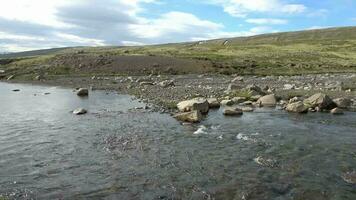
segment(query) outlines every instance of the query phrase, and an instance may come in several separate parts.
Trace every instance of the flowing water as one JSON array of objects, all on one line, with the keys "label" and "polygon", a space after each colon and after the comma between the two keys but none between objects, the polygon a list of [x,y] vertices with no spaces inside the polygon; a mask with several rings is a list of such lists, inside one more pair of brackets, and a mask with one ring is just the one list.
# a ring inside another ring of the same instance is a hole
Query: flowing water
[{"label": "flowing water", "polygon": [[[326,113],[312,113],[304,115],[289,114],[275,109],[262,109],[252,113],[246,113],[240,117],[224,117],[219,110],[211,111],[205,120],[200,124],[183,126],[168,115],[132,108],[145,106],[128,96],[100,91],[93,91],[88,98],[79,98],[71,90],[60,88],[0,83],[0,199],[246,199],[262,200],[267,199],[356,199],[356,186],[343,180],[343,174],[356,170],[356,113],[350,113],[336,117]],[[89,113],[82,116],[74,116],[70,111],[79,107],[87,108]],[[21,89],[14,93],[12,89]]]}]

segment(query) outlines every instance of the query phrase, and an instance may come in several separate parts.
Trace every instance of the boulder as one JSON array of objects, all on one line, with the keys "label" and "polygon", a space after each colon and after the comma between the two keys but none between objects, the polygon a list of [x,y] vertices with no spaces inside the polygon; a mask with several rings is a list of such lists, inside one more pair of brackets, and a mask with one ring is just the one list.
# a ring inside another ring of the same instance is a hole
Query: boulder
[{"label": "boulder", "polygon": [[314,108],[318,107],[323,110],[330,110],[336,107],[338,107],[337,106],[330,97],[325,94],[321,93],[318,93],[304,100],[304,103],[307,107]]},{"label": "boulder", "polygon": [[290,112],[299,113],[304,113],[308,112],[308,107],[307,107],[302,103],[304,102],[299,101],[297,102],[291,103],[286,106],[286,111]]},{"label": "boulder", "polygon": [[82,108],[77,108],[79,109],[75,109],[73,112],[73,114],[78,115],[82,115],[87,113],[87,110],[86,110]]},{"label": "boulder", "polygon": [[166,80],[161,82],[160,81],[159,86],[160,86],[164,88],[176,86],[175,85],[173,80]]},{"label": "boulder", "polygon": [[340,115],[344,114],[343,110],[340,108],[335,108],[331,110],[330,113],[336,115]]},{"label": "boulder", "polygon": [[263,106],[276,106],[277,102],[276,98],[274,94],[270,94],[272,95],[267,95],[260,98],[257,102],[258,103],[262,105]]},{"label": "boulder", "polygon": [[233,116],[242,115],[243,113],[243,112],[240,108],[234,107],[225,107],[223,111],[223,114],[229,116]]},{"label": "boulder", "polygon": [[220,107],[220,103],[217,98],[208,98],[207,100],[209,104],[209,108],[219,108]]},{"label": "boulder", "polygon": [[177,104],[177,108],[178,108],[180,112],[187,112],[197,110],[201,112],[203,114],[205,114],[209,112],[209,104],[207,100],[203,98],[196,98],[194,99],[183,101]]},{"label": "boulder", "polygon": [[222,100],[220,104],[223,106],[231,106],[235,104],[236,103],[232,100]]},{"label": "boulder", "polygon": [[201,121],[202,119],[202,114],[197,110],[193,110],[195,111],[186,112],[177,114],[173,117],[180,121],[184,122],[197,123]]},{"label": "boulder", "polygon": [[336,102],[334,103],[338,106],[336,107],[343,108],[348,108],[352,105],[352,101],[350,99],[344,98],[336,98],[338,99],[334,99],[333,102]]},{"label": "boulder", "polygon": [[231,99],[235,104],[239,104],[245,102],[246,100],[246,98],[244,97],[235,97]]},{"label": "boulder", "polygon": [[78,96],[88,96],[89,94],[89,90],[86,88],[79,88],[76,93],[77,93]]}]

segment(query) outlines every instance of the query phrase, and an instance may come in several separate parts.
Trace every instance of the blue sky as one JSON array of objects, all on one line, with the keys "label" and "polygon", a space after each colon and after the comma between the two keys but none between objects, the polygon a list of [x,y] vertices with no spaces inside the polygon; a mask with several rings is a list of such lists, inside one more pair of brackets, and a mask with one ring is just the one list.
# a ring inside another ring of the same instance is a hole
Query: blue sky
[{"label": "blue sky", "polygon": [[276,32],[356,25],[356,0],[350,0],[224,0],[50,0],[4,0],[0,9],[0,51],[19,51],[68,46],[136,45],[203,40],[216,38],[246,36]]}]

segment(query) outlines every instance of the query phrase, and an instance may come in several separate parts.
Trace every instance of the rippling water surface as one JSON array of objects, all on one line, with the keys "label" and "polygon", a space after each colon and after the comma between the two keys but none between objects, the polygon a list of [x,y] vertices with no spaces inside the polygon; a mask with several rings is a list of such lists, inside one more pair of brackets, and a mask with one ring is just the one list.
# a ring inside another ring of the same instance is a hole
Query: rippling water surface
[{"label": "rippling water surface", "polygon": [[[340,116],[334,116],[324,113],[312,113],[305,115],[295,115],[272,109],[261,109],[238,118],[224,117],[219,110],[212,111],[204,122],[198,125],[183,126],[167,115],[132,108],[145,106],[128,96],[100,91],[93,91],[88,98],[79,98],[70,89],[0,83],[0,195],[6,199],[247,199],[356,199],[356,186],[342,180],[342,174],[356,170],[356,113],[350,113]],[[73,116],[70,111],[82,106],[90,111],[87,115]],[[21,89],[14,93],[12,89]]]}]

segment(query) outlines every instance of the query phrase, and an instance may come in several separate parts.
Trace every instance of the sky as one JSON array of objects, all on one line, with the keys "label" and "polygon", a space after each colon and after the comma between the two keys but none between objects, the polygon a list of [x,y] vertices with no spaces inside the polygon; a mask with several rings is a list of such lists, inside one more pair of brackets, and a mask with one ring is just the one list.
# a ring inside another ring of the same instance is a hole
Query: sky
[{"label": "sky", "polygon": [[14,52],[48,48],[75,46],[138,45],[205,40],[219,38],[246,36],[268,33],[356,25],[356,0],[0,0],[0,52]]}]

